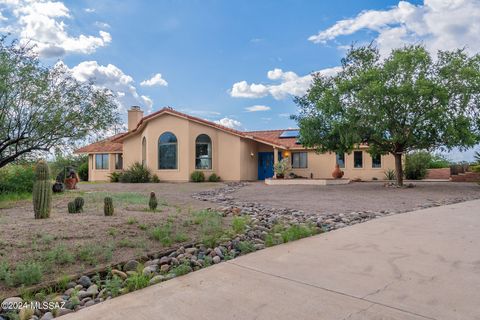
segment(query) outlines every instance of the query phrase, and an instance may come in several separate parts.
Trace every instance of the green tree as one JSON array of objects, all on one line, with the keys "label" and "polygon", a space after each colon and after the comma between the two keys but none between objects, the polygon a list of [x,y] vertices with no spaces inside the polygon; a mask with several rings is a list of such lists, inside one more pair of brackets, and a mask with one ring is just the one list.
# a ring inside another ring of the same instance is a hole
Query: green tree
[{"label": "green tree", "polygon": [[468,56],[463,49],[450,52],[439,51],[435,60],[422,46],[409,46],[393,50],[387,58],[381,57],[377,49],[371,45],[358,48],[351,48],[342,62],[342,69],[338,74],[328,77],[317,73],[313,75],[313,83],[306,95],[295,99],[301,113],[292,118],[297,120],[300,130],[301,142],[308,147],[316,148],[318,152],[334,151],[339,152],[348,152],[362,143],[367,145],[369,153],[374,155],[391,153],[395,158],[395,165],[397,184],[403,185],[402,156],[412,150],[450,149],[454,147],[467,148],[474,146],[480,139],[480,119],[479,115],[480,95],[480,55]]},{"label": "green tree", "polygon": [[57,64],[52,67],[43,67],[31,47],[20,46],[17,42],[7,43],[4,36],[0,40],[0,168],[14,161],[35,153],[49,151],[53,148],[71,147],[74,143],[110,128],[118,122],[117,105],[112,95],[109,91],[97,88],[93,83],[83,83],[74,79],[66,67],[62,64]]}]

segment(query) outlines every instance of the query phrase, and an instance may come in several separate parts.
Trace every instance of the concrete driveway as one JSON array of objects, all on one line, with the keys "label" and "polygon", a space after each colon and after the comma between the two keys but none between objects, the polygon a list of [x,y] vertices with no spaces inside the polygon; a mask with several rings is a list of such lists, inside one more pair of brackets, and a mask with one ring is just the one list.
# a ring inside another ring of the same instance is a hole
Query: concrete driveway
[{"label": "concrete driveway", "polygon": [[294,242],[270,248],[119,297],[66,316],[61,319],[209,319],[329,319],[480,319],[480,199],[448,206],[432,208],[383,218]]}]

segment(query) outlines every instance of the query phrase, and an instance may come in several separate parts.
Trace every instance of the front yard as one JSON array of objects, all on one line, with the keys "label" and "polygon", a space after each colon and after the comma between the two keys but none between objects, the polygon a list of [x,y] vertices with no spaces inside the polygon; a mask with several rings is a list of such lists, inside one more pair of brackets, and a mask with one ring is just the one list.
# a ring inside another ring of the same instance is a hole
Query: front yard
[{"label": "front yard", "polygon": [[[415,188],[385,188],[381,182],[356,183],[336,186],[267,186],[261,182],[227,184],[221,183],[165,183],[149,184],[81,183],[78,190],[54,196],[51,216],[47,219],[34,220],[31,199],[1,203],[0,216],[0,299],[21,294],[24,300],[66,301],[67,309],[57,310],[55,314],[59,315],[162,281],[256,250],[388,215],[428,207],[480,198],[480,186],[473,183],[417,182]],[[67,214],[67,203],[80,195],[85,201],[84,212]],[[112,197],[115,209],[115,216],[103,216],[103,201],[106,196]],[[148,200],[151,190],[157,194],[159,205],[156,211],[148,210]],[[34,285],[41,286],[50,283],[46,289],[30,291],[23,289]]]},{"label": "front yard", "polygon": [[[3,203],[4,209],[0,209],[0,297],[8,296],[20,284],[30,285],[37,282],[40,277],[33,263],[41,269],[41,282],[95,268],[114,264],[162,250],[173,245],[201,239],[203,235],[197,219],[210,204],[192,198],[191,193],[206,189],[220,187],[221,184],[206,183],[202,184],[87,184],[81,183],[78,190],[54,196],[51,217],[47,219],[34,219],[31,200]],[[67,203],[79,195],[85,199],[84,213],[68,214]],[[105,196],[112,196],[116,214],[112,217],[103,216],[103,201]],[[159,205],[154,213],[148,209],[149,191],[153,191],[157,194]],[[8,276],[4,275],[7,264],[12,271]],[[223,227],[228,228],[229,219],[223,219]],[[15,268],[26,264],[24,270],[15,272]]]}]

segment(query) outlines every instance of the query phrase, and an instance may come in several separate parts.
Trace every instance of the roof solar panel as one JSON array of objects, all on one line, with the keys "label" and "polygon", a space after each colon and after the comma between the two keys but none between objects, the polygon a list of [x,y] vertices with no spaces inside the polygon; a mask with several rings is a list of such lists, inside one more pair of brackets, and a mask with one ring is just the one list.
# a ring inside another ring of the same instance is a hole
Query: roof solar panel
[{"label": "roof solar panel", "polygon": [[286,130],[281,133],[279,137],[282,138],[298,138],[299,136],[299,130]]}]

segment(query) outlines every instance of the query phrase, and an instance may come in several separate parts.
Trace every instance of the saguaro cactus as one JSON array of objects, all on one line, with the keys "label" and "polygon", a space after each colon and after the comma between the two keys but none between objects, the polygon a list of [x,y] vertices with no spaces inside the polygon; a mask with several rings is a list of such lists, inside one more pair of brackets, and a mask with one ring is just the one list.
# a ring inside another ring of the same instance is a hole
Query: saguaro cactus
[{"label": "saguaro cactus", "polygon": [[74,202],[75,204],[76,212],[83,212],[84,200],[82,197],[79,197],[75,198]]},{"label": "saguaro cactus", "polygon": [[35,174],[35,180],[33,188],[33,205],[34,209],[35,219],[41,219],[50,217],[51,206],[52,192],[50,180],[50,175],[48,165],[44,160],[40,160],[36,165]]},{"label": "saguaro cactus", "polygon": [[150,195],[149,203],[149,207],[151,211],[155,211],[158,205],[158,202],[156,196],[154,192],[151,192]]},{"label": "saguaro cactus", "polygon": [[112,216],[114,212],[113,201],[111,197],[105,197],[104,202],[104,212],[105,216]]}]

